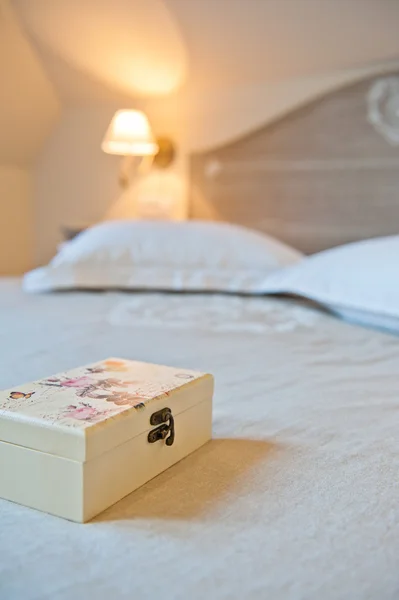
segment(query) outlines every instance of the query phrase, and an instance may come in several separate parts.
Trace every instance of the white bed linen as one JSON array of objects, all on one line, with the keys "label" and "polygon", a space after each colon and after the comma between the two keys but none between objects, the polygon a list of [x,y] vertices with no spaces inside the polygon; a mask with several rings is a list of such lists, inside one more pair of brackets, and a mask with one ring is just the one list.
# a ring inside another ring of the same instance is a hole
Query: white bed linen
[{"label": "white bed linen", "polygon": [[206,296],[199,294],[188,294],[183,298],[180,294],[167,295],[160,293],[140,293],[116,303],[108,315],[109,323],[123,327],[131,327],[144,326],[175,330],[189,328],[193,330],[244,333],[253,333],[264,335],[270,331],[281,332],[291,331],[301,327],[314,327],[321,316],[320,311],[313,310],[303,301],[290,302],[272,298],[254,297],[214,294]]},{"label": "white bed linen", "polygon": [[203,330],[113,326],[109,318],[116,305],[128,300],[128,295],[73,293],[55,295],[23,296],[17,282],[5,281],[0,286],[0,325],[1,337],[0,386],[4,388],[112,355],[209,371],[216,377],[213,441],[104,513],[90,524],[81,526],[0,500],[0,600],[84,600],[199,599],[348,600],[397,600],[399,593],[399,507],[397,487],[399,468],[399,338],[351,326],[320,314],[312,326],[299,326],[287,331],[271,330],[264,334]]}]

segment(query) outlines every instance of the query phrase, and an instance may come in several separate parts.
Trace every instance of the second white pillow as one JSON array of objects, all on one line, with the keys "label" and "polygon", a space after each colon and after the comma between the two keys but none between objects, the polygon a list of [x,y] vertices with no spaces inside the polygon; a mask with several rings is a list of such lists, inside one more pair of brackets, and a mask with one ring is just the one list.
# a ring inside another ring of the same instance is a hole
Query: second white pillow
[{"label": "second white pillow", "polygon": [[399,235],[366,240],[341,246],[307,257],[299,264],[271,274],[265,287],[265,291],[271,293],[292,293],[313,300],[326,306],[345,319],[372,326],[392,329],[395,324],[394,320],[399,319]]}]

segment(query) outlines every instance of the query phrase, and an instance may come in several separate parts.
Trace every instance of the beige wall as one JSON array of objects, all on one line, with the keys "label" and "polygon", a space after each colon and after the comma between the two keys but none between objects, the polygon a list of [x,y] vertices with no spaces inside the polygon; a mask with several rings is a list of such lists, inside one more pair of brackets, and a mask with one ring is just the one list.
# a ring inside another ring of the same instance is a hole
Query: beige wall
[{"label": "beige wall", "polygon": [[14,164],[27,165],[32,163],[39,149],[49,134],[59,114],[60,104],[53,88],[37,56],[19,24],[7,0],[0,0],[0,72],[1,82],[0,105],[0,164]]},{"label": "beige wall", "polygon": [[44,143],[59,115],[60,105],[52,85],[44,71],[41,64],[19,25],[8,1],[0,0],[0,76],[1,80],[0,109],[0,274],[19,274],[34,265],[33,238],[33,203],[32,166],[37,153]]},{"label": "beige wall", "polygon": [[33,214],[31,198],[32,198],[32,176],[28,170],[11,166],[1,166],[0,172],[0,274],[5,275],[11,275],[17,273],[21,273],[32,266],[33,260],[33,234],[32,230]]}]

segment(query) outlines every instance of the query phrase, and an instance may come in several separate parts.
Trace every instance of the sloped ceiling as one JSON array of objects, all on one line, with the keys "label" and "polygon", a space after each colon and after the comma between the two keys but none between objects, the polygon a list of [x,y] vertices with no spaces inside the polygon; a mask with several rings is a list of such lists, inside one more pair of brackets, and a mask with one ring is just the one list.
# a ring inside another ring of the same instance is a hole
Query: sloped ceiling
[{"label": "sloped ceiling", "polygon": [[62,89],[68,74],[54,68],[54,63],[57,59],[66,62],[66,69],[76,69],[93,81],[97,81],[112,89],[133,96],[157,96],[173,92],[185,79],[187,67],[186,49],[175,20],[162,0],[14,0],[13,4],[28,33],[37,44],[44,62]]},{"label": "sloped ceiling", "polygon": [[27,165],[33,160],[55,121],[59,111],[59,104],[55,91],[46,74],[41,63],[37,58],[28,41],[21,30],[9,5],[5,0],[0,0],[0,71],[1,81],[0,106],[0,165]]},{"label": "sloped ceiling", "polygon": [[[60,106],[83,105],[113,105],[117,107],[133,105],[148,110],[156,128],[171,127],[163,133],[177,135],[182,143],[185,137],[199,146],[207,144],[202,116],[211,114],[217,93],[220,101],[232,103],[234,98],[264,98],[266,94],[280,103],[281,90],[293,83],[295,95],[304,98],[307,94],[300,91],[308,79],[309,95],[314,88],[312,77],[324,77],[330,73],[399,58],[399,37],[396,32],[399,19],[399,2],[395,0],[0,0],[0,71],[4,82],[0,99],[0,164],[24,164],[33,160],[56,119]],[[232,136],[262,120],[260,100],[253,109],[253,100],[243,104],[247,117],[230,126]],[[225,110],[231,120],[232,111]]]},{"label": "sloped ceiling", "polygon": [[190,73],[199,87],[254,84],[286,78],[304,76],[357,66],[398,56],[399,50],[399,38],[397,34],[397,25],[399,21],[399,2],[390,0],[164,0],[176,18],[185,40],[192,65]]},{"label": "sloped ceiling", "polygon": [[29,35],[36,45],[44,64],[63,99],[67,102],[102,101],[115,94],[130,97],[156,96],[173,93],[192,94],[215,88],[253,85],[369,64],[399,57],[399,37],[396,32],[399,19],[399,2],[391,0],[11,0]]}]

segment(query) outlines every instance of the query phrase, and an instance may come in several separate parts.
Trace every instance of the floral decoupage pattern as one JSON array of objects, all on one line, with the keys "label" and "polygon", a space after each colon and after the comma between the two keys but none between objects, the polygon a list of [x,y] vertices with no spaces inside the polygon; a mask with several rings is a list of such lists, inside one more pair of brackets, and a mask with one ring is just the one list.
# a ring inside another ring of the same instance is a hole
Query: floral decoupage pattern
[{"label": "floral decoupage pattern", "polygon": [[58,374],[54,376],[17,387],[0,393],[0,413],[17,413],[23,418],[33,420],[37,419],[68,426],[84,428],[130,409],[142,410],[150,400],[167,393],[201,376],[201,373],[121,359],[110,358],[95,364]]}]

